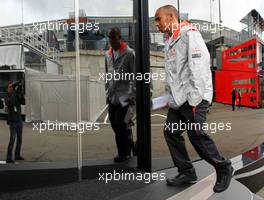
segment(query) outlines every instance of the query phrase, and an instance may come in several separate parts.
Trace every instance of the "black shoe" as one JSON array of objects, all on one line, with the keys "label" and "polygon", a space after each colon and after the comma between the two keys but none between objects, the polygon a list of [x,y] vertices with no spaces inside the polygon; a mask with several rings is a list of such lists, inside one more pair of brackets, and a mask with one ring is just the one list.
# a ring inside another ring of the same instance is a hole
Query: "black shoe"
[{"label": "black shoe", "polygon": [[129,159],[131,157],[129,156],[117,156],[114,158],[114,162],[123,162]]},{"label": "black shoe", "polygon": [[186,184],[193,184],[197,182],[197,177],[194,167],[193,169],[186,171],[182,172],[178,175],[172,178],[170,178],[166,179],[167,184],[173,186],[178,186]]},{"label": "black shoe", "polygon": [[232,177],[234,170],[235,169],[231,166],[229,166],[223,169],[220,169],[216,170],[217,178],[215,185],[213,189],[213,190],[215,193],[219,193],[224,191],[229,187]]},{"label": "black shoe", "polygon": [[7,163],[15,163],[15,161],[11,159],[7,159],[6,162]]},{"label": "black shoe", "polygon": [[21,160],[19,161],[24,160],[26,160],[21,156],[17,156],[19,157],[15,157],[15,160]]}]

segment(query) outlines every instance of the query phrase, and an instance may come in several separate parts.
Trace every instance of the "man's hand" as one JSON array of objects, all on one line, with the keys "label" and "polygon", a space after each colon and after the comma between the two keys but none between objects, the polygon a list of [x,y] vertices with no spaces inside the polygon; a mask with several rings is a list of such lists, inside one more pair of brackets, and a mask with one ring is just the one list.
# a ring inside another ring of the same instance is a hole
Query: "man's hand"
[{"label": "man's hand", "polygon": [[166,106],[163,108],[165,109],[170,107],[170,102],[167,102]]},{"label": "man's hand", "polygon": [[130,105],[135,105],[136,103],[136,101],[135,97],[130,97],[124,102],[126,102]]}]

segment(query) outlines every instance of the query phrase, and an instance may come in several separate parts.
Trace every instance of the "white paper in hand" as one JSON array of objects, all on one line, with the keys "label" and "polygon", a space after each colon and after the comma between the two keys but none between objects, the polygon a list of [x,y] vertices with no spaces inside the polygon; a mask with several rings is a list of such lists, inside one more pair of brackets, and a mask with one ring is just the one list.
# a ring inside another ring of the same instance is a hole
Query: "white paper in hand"
[{"label": "white paper in hand", "polygon": [[152,110],[155,110],[163,108],[167,106],[169,101],[169,97],[168,95],[164,95],[164,96],[157,97],[153,99],[152,100]]},{"label": "white paper in hand", "polygon": [[122,107],[124,107],[128,105],[128,101],[127,101],[129,97],[127,96],[129,95],[126,95],[119,97],[119,102],[120,102]]}]

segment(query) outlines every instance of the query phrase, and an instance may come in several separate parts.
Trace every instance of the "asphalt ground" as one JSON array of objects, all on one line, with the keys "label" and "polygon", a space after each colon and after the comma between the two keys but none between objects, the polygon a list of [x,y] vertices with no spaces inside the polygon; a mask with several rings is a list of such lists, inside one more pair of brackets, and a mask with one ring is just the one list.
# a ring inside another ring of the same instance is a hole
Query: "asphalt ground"
[{"label": "asphalt ground", "polygon": [[[211,127],[210,131],[207,131],[211,136],[224,156],[231,158],[256,146],[264,141],[264,125],[263,127],[264,114],[263,109],[241,108],[234,112],[230,110],[232,106],[219,104],[215,103],[211,108],[207,116],[207,122]],[[46,161],[76,160],[77,156],[77,134],[73,131],[43,131],[41,134],[39,131],[35,130],[33,125],[28,123],[24,123],[22,153],[26,160],[25,162]],[[86,131],[82,136],[83,159],[96,159],[111,158],[116,155],[115,141],[113,132],[109,124],[100,125],[100,129],[95,131]],[[152,113],[151,121],[152,141],[152,157],[157,158],[170,157],[169,152],[163,136],[163,129],[167,112],[167,110],[159,110]],[[6,155],[7,147],[9,140],[9,128],[4,120],[0,120],[0,160],[6,160]],[[186,144],[191,157],[192,159],[199,158],[186,137]],[[231,124],[231,130],[219,130],[215,132],[215,127],[224,124],[225,128],[227,127],[227,123]],[[133,126],[134,140],[136,140],[136,127]]]}]

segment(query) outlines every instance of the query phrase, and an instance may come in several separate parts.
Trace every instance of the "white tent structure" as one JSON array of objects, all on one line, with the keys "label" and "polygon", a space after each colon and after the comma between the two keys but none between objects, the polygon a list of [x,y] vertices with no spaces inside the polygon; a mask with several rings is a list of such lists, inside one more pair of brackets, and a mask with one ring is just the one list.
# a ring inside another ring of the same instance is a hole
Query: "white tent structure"
[{"label": "white tent structure", "polygon": [[[76,121],[76,77],[72,75],[65,75],[59,74],[59,64],[47,57],[43,57],[46,61],[41,71],[30,68],[28,66],[25,62],[25,52],[27,48],[24,48],[24,44],[18,43],[11,43],[9,44],[5,43],[0,45],[0,79],[1,90],[3,94],[0,98],[6,93],[5,89],[8,81],[16,81],[25,79],[25,91],[26,105],[22,107],[22,113],[25,114],[25,118],[27,122],[38,121],[47,121],[74,122]],[[95,78],[93,79],[89,76],[81,76],[81,103],[82,121],[95,121],[99,116],[105,105],[105,89],[104,82]],[[6,114],[5,109],[1,109],[0,113]],[[34,50],[38,54],[40,53]]]},{"label": "white tent structure", "polygon": [[[53,121],[74,122],[76,119],[76,99],[75,80],[75,76],[69,75],[57,75],[41,72],[26,68],[25,76],[26,88],[26,121],[46,121],[48,120]],[[81,101],[82,121],[94,121],[98,118],[101,111],[105,105],[105,93],[104,84],[96,80],[89,80],[89,76],[81,76]]]}]

